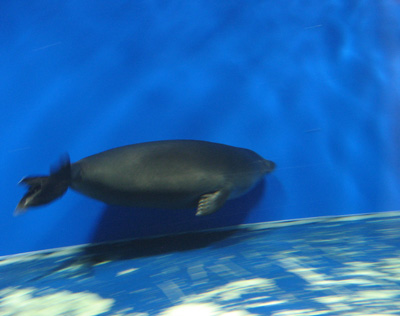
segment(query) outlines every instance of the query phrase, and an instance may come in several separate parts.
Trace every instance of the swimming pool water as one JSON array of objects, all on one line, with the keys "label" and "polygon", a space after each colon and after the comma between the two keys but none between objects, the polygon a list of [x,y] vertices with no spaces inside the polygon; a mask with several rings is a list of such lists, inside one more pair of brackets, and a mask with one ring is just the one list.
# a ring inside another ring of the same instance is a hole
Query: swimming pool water
[{"label": "swimming pool water", "polygon": [[[399,74],[399,5],[397,1],[313,1],[300,1],[234,1],[226,2],[204,1],[177,2],[169,1],[147,1],[98,3],[35,1],[27,3],[3,1],[1,5],[0,91],[2,115],[0,152],[1,166],[2,208],[0,224],[0,255],[92,242],[285,219],[394,210],[400,206],[398,126]],[[246,197],[229,203],[219,212],[207,218],[195,218],[192,211],[136,210],[107,206],[71,192],[55,203],[15,218],[12,213],[24,190],[15,185],[25,175],[45,173],[67,151],[73,161],[116,146],[152,140],[183,138],[209,140],[252,149],[278,165],[276,172]]]}]

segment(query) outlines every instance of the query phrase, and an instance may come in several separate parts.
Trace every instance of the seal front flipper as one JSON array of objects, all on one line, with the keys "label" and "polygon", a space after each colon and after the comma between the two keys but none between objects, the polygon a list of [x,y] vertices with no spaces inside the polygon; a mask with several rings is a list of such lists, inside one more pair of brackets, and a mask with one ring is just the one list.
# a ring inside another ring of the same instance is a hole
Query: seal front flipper
[{"label": "seal front flipper", "polygon": [[198,205],[196,213],[196,216],[200,216],[207,215],[211,214],[215,212],[220,208],[221,208],[226,201],[229,197],[231,190],[226,188],[225,188],[212,193],[201,195]]},{"label": "seal front flipper", "polygon": [[48,176],[25,177],[18,183],[20,184],[28,186],[28,191],[19,202],[15,210],[14,215],[18,215],[26,211],[27,208],[34,206],[38,206],[49,203],[63,195],[67,190],[71,181],[71,167],[69,157],[67,156],[62,158],[59,168],[52,168],[50,175]]}]

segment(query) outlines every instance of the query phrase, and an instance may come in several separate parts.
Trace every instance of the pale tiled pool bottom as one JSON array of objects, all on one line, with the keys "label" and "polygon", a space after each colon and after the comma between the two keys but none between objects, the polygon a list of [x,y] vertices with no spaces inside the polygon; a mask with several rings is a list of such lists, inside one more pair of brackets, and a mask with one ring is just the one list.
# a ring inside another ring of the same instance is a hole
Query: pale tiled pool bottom
[{"label": "pale tiled pool bottom", "polygon": [[358,316],[400,315],[400,211],[357,216],[321,218],[298,221],[259,224],[221,231],[194,233],[144,240],[138,240],[90,246],[73,247],[50,251],[3,258],[0,262],[0,315],[54,315],[85,316],[97,315],[132,316],[185,316],[246,316],[259,315],[288,316],[297,315],[308,316],[325,315]]}]

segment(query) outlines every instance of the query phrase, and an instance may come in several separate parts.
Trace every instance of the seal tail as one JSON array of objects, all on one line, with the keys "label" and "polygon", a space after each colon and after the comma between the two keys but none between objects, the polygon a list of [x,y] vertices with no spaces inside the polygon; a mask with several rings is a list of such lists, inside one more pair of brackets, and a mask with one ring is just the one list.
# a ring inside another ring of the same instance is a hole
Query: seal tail
[{"label": "seal tail", "polygon": [[65,155],[61,160],[60,165],[56,168],[52,168],[49,176],[36,176],[23,178],[19,183],[20,184],[28,186],[28,191],[19,202],[15,210],[14,215],[18,215],[24,213],[30,207],[40,206],[51,202],[56,199],[61,197],[67,190],[71,182],[71,164],[68,155]]}]

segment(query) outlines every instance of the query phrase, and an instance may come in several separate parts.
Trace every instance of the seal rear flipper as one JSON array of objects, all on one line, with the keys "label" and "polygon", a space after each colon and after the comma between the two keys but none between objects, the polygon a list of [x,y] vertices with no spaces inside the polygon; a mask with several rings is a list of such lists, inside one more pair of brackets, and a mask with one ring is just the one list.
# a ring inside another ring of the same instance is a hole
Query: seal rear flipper
[{"label": "seal rear flipper", "polygon": [[231,192],[230,189],[225,188],[217,191],[213,193],[205,194],[201,196],[198,205],[196,213],[196,216],[200,216],[212,214],[222,207],[228,198]]},{"label": "seal rear flipper", "polygon": [[26,211],[30,207],[44,205],[62,196],[66,192],[71,181],[71,167],[68,155],[62,159],[60,166],[57,168],[53,168],[49,176],[24,177],[19,183],[20,184],[28,186],[28,191],[19,202],[13,214],[18,215]]}]

